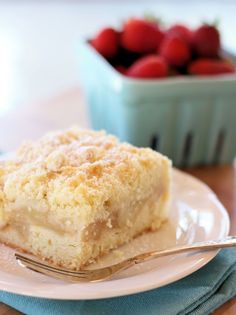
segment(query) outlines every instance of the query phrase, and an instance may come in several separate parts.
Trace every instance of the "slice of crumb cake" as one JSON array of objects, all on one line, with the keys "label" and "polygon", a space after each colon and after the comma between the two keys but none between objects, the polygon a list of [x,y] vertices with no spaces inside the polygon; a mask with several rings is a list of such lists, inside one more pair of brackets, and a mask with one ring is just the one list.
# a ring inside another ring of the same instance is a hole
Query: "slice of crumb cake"
[{"label": "slice of crumb cake", "polygon": [[97,257],[122,244],[129,241],[144,231],[157,229],[167,217],[168,204],[170,196],[170,175],[171,163],[167,158],[150,149],[138,148],[126,143],[120,143],[116,137],[100,132],[85,130],[75,127],[66,131],[50,133],[46,135],[38,141],[23,144],[13,159],[8,161],[0,162],[0,241],[11,246],[48,260],[55,264],[71,269],[79,269]]}]

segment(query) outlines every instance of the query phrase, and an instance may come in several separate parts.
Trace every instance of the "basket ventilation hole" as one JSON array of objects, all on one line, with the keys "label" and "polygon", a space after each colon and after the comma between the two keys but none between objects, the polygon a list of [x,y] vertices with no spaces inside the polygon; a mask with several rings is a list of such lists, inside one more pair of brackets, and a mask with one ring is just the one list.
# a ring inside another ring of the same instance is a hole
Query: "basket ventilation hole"
[{"label": "basket ventilation hole", "polygon": [[154,150],[158,151],[159,147],[159,136],[155,135],[156,136],[152,136],[150,142],[150,147]]},{"label": "basket ventilation hole", "polygon": [[187,165],[191,154],[193,143],[193,134],[190,132],[188,132],[186,136],[183,148],[182,159],[182,165],[185,166]]},{"label": "basket ventilation hole", "polygon": [[218,135],[215,147],[213,159],[213,163],[217,164],[218,163],[219,163],[222,153],[223,149],[226,136],[226,133],[224,129],[221,129]]}]

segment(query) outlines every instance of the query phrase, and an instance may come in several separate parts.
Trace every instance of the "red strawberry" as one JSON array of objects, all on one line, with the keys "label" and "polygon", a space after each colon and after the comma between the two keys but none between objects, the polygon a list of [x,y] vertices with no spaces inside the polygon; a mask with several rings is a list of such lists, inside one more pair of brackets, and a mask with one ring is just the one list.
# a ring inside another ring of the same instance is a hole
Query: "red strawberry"
[{"label": "red strawberry", "polygon": [[112,58],[117,54],[119,42],[119,34],[117,31],[112,28],[103,28],[105,29],[101,30],[91,42],[92,46],[103,56],[108,59]]},{"label": "red strawberry", "polygon": [[166,60],[169,65],[175,66],[179,67],[185,65],[189,60],[191,56],[189,45],[179,37],[166,37],[163,41],[160,47],[159,52],[162,57]]},{"label": "red strawberry", "polygon": [[202,58],[194,61],[189,65],[188,70],[189,73],[195,75],[214,75],[226,73],[231,73],[235,72],[235,65],[232,64],[223,60]]},{"label": "red strawberry", "polygon": [[191,39],[191,33],[190,29],[185,26],[181,24],[175,24],[168,29],[166,33],[166,36],[171,37],[178,37],[182,39],[184,41],[188,43],[190,43]]},{"label": "red strawberry", "polygon": [[124,75],[126,75],[127,70],[124,66],[120,65],[116,65],[118,66],[115,66],[115,69],[120,73]]},{"label": "red strawberry", "polygon": [[141,53],[150,53],[155,51],[159,45],[164,36],[163,32],[159,29],[157,25],[155,25],[151,22],[140,19],[134,18],[127,21],[124,26],[124,29],[121,36],[121,45],[126,49],[132,52]]},{"label": "red strawberry", "polygon": [[204,24],[193,32],[192,37],[192,46],[197,55],[201,57],[216,57],[219,55],[220,47],[220,36],[219,32],[215,26],[211,25]]},{"label": "red strawberry", "polygon": [[154,55],[148,55],[150,56],[146,56],[139,59],[128,69],[127,74],[129,77],[140,78],[159,78],[166,77],[168,74],[168,67],[166,63],[161,57]]}]

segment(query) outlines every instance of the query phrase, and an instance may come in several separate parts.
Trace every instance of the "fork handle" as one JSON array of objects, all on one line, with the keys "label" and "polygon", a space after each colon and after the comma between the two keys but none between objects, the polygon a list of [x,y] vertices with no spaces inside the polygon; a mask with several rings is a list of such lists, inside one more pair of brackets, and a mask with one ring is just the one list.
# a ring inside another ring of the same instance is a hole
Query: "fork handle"
[{"label": "fork handle", "polygon": [[193,250],[211,250],[223,248],[228,247],[232,247],[236,246],[236,236],[228,236],[228,237],[218,240],[211,240],[203,241],[192,244],[182,245],[176,246],[172,248],[157,251],[153,251],[146,253],[141,254],[136,256],[132,258],[132,260],[135,264],[152,259],[170,255],[174,254],[178,254]]}]

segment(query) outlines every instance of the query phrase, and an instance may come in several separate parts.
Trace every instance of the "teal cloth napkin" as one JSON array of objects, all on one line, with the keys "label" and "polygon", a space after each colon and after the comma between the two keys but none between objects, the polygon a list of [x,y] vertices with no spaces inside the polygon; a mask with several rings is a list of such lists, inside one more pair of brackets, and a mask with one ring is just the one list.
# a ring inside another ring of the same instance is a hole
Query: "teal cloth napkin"
[{"label": "teal cloth napkin", "polygon": [[229,299],[236,295],[236,248],[223,249],[209,264],[191,275],[172,284],[146,292],[128,296],[101,300],[81,301],[67,301],[51,300],[15,295],[0,291],[0,301],[11,306],[28,315],[119,315],[178,315],[192,314],[201,315],[205,315],[210,313]]}]

